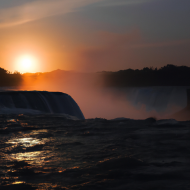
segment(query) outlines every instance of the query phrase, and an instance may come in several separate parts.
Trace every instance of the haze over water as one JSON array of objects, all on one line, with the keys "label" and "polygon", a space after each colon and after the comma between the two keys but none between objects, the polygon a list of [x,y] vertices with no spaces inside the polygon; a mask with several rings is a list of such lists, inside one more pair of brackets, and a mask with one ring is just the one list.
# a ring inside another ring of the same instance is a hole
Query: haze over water
[{"label": "haze over water", "polygon": [[[33,0],[22,1],[18,0],[14,1],[8,0],[0,3],[1,20],[0,23],[0,38],[1,36],[0,55],[1,67],[11,72],[17,71],[23,73],[29,73],[48,72],[59,69],[69,71],[92,73],[99,71],[116,71],[124,69],[141,69],[145,67],[159,68],[168,64],[172,64],[178,66],[184,65],[189,66],[190,30],[188,19],[190,16],[190,4],[188,0],[179,1],[177,0],[144,0],[140,1],[136,0],[119,0],[116,2],[113,0],[94,0],[90,1],[84,0],[59,0],[53,1],[49,0],[31,1]],[[148,115],[146,109],[134,107],[134,102],[126,101],[126,94],[117,90],[100,90],[89,84],[84,78],[70,77],[68,81],[60,80],[54,76],[54,79],[43,78],[36,81],[27,82],[28,86],[20,87],[23,90],[44,90],[59,91],[67,93],[74,97],[84,111],[87,118],[92,117],[100,117],[111,118],[118,117],[145,118],[149,116],[159,116],[150,109]],[[171,105],[169,109],[174,106],[173,110],[178,111],[185,106],[184,100],[180,100],[176,105]],[[140,107],[143,107],[144,101]]]}]

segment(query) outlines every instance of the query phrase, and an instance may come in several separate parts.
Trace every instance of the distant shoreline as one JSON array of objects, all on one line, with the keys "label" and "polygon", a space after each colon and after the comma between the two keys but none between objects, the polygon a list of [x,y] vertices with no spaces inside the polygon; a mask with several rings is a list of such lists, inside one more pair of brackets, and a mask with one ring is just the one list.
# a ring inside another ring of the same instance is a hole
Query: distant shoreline
[{"label": "distant shoreline", "polygon": [[104,80],[104,84],[105,86],[114,87],[140,87],[161,86],[190,86],[190,67],[182,66],[167,65],[159,69],[155,68],[155,69],[151,67],[151,68],[146,67],[141,70],[131,70],[133,69],[122,70],[115,72],[100,72],[103,76]]},{"label": "distant shoreline", "polygon": [[83,73],[68,71],[60,70],[56,70],[51,72],[41,73],[30,73],[20,74],[19,72],[11,73],[4,69],[0,67],[0,87],[9,87],[11,88],[18,87],[24,84],[30,85],[34,86],[41,81],[44,83],[57,83],[57,81],[68,84],[72,85],[77,84],[85,84],[89,85],[93,87],[97,86],[104,87],[115,87],[119,88],[128,87],[137,87],[166,86],[190,86],[190,67],[184,66],[167,65],[159,69],[151,67],[150,68],[146,67],[140,70],[136,69],[137,70],[129,69],[112,72],[113,71],[104,71],[96,73]]}]

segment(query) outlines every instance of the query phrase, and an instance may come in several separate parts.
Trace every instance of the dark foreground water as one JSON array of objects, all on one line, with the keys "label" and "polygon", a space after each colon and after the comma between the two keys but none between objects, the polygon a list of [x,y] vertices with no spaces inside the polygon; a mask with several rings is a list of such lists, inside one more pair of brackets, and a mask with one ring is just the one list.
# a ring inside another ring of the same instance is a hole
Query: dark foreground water
[{"label": "dark foreground water", "polygon": [[99,189],[113,189],[122,190],[126,189],[133,190],[166,190],[170,189],[175,190],[183,190],[190,189],[190,121],[178,122],[174,120],[161,120],[157,121],[151,118],[144,120],[131,120],[127,119],[115,120],[94,119],[86,120],[69,120],[62,116],[58,115],[38,115],[34,116],[26,115],[0,115],[0,189],[66,189]]}]

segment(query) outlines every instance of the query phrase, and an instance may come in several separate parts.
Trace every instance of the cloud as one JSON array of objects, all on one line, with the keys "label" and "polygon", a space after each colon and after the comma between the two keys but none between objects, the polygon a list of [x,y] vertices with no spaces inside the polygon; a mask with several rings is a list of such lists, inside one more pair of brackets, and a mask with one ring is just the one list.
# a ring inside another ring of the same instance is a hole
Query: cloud
[{"label": "cloud", "polygon": [[106,0],[108,1],[104,1],[100,4],[98,5],[103,6],[122,6],[136,4],[140,4],[151,1],[152,0],[116,0],[118,1],[114,0]]},{"label": "cloud", "polygon": [[66,54],[66,58],[65,62],[68,63],[71,68],[77,70],[89,72],[106,71],[114,71],[126,69],[130,68],[135,69],[141,69],[144,67],[161,67],[168,64],[181,65],[189,65],[189,60],[190,56],[189,53],[190,41],[189,39],[185,40],[165,41],[153,43],[146,41],[143,36],[140,30],[138,28],[122,34],[118,34],[109,32],[102,32],[98,35],[93,38],[97,40],[97,44],[93,46],[87,45],[81,46],[77,48]]},{"label": "cloud", "polygon": [[96,35],[97,41],[101,42],[96,46],[88,46],[80,47],[71,52],[68,58],[67,59],[69,63],[74,63],[74,68],[78,70],[93,71],[112,70],[116,70],[120,67],[121,68],[126,68],[126,64],[127,65],[136,59],[134,56],[134,49],[130,47],[135,44],[139,44],[142,40],[142,38],[139,29],[135,29],[123,34],[119,34],[108,32],[101,32],[97,37]]},{"label": "cloud", "polygon": [[34,1],[26,3],[23,4],[18,6],[6,8],[4,9],[0,9],[0,27],[7,27],[15,25],[17,25],[47,17],[55,15],[64,14],[75,11],[76,9],[87,5],[93,3],[97,2],[102,0],[40,0],[38,1]]},{"label": "cloud", "polygon": [[177,46],[181,45],[190,44],[190,40],[188,39],[184,40],[180,40],[172,41],[165,42],[149,43],[137,44],[130,46],[133,48],[151,48],[164,47]]}]

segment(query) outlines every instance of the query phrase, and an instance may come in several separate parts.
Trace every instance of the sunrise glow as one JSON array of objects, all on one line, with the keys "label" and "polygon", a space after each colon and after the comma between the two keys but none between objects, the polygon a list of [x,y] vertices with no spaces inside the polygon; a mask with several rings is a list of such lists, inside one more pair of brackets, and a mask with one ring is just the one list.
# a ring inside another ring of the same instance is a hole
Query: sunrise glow
[{"label": "sunrise glow", "polygon": [[38,62],[37,58],[33,57],[35,56],[29,55],[23,55],[19,57],[16,60],[16,70],[21,73],[25,73],[28,72],[33,73],[38,71],[37,68],[38,70],[37,66],[38,68]]}]

